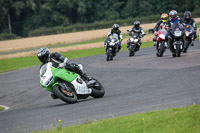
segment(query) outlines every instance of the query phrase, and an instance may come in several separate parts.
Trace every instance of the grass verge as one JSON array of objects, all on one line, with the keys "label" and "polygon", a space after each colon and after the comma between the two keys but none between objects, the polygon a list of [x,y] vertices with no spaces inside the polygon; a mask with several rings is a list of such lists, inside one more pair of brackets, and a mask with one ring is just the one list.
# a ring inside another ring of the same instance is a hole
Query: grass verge
[{"label": "grass verge", "polygon": [[[24,68],[35,66],[40,64],[39,60],[38,60],[37,56],[28,56],[26,57],[14,58],[8,59],[4,59],[0,60],[0,73],[5,72],[6,72],[19,69]],[[77,58],[91,56],[98,55],[106,53],[105,52],[104,48],[93,48],[95,49],[80,50],[64,52],[60,53],[64,56],[70,58],[68,59]],[[143,42],[141,48],[147,47],[151,47],[153,44],[153,42],[151,41],[147,42]],[[121,51],[125,51],[127,50],[126,45],[123,45],[123,50]]]},{"label": "grass verge", "polygon": [[0,106],[0,111],[4,110],[4,108]]},{"label": "grass verge", "polygon": [[33,133],[58,133],[56,132],[63,133],[116,133],[199,133],[200,131],[200,105],[194,105],[190,106],[181,108],[174,108],[163,110],[148,112],[136,114],[130,114],[126,116],[119,117],[106,119],[102,120],[99,120],[95,122],[92,121],[84,124],[68,127],[61,128],[57,128],[60,127],[58,125],[56,129],[51,130],[39,131]]}]

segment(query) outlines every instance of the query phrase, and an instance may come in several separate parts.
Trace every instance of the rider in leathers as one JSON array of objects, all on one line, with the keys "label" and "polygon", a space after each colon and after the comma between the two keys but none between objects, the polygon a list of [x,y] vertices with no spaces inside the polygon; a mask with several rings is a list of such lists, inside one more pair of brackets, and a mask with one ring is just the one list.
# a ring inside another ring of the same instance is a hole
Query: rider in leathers
[{"label": "rider in leathers", "polygon": [[118,24],[114,24],[111,30],[107,35],[107,37],[104,43],[105,48],[107,44],[110,36],[114,34],[114,33],[118,35],[119,42],[118,45],[118,53],[120,49],[121,51],[122,46],[121,48],[121,43],[123,39],[123,37],[120,30],[119,29],[119,25]]},{"label": "rider in leathers", "polygon": [[[169,29],[170,31],[171,27],[174,23],[178,23],[182,24],[183,23],[182,19],[178,16],[177,15],[177,11],[173,10],[171,12],[170,10],[169,16],[170,16],[168,20],[166,22],[166,27],[168,27],[168,33],[166,35],[166,39],[168,39],[170,35]],[[173,38],[170,37],[169,41],[168,45],[169,44],[170,51],[172,52],[172,56],[175,56],[176,55],[173,45]],[[184,41],[183,42],[184,44]]]},{"label": "rider in leathers", "polygon": [[[65,67],[67,71],[68,70],[72,72],[74,72],[80,75],[84,81],[89,81],[90,79],[91,78],[87,76],[86,73],[85,73],[79,68],[77,64],[73,63],[69,63],[69,62],[68,58],[67,58],[56,52],[50,54],[50,52],[48,48],[47,47],[43,47],[39,49],[37,55],[38,59],[40,60],[42,64],[41,64],[40,68],[45,64],[48,62],[51,62],[53,66],[57,68],[60,67]],[[56,95],[52,93],[51,95],[53,99],[58,98],[55,96]]]},{"label": "rider in leathers", "polygon": [[[130,35],[135,34],[137,34],[139,38],[139,42],[140,46],[137,48],[137,52],[138,51],[142,43],[141,40],[141,38],[145,36],[146,34],[144,32],[142,27],[140,27],[140,22],[139,21],[135,21],[134,24],[134,26],[130,29],[128,31],[128,35],[132,36]],[[127,48],[129,48],[130,44],[130,40],[127,40]]]},{"label": "rider in leathers", "polygon": [[166,22],[168,18],[168,15],[165,13],[164,12],[161,16],[161,20],[159,20],[153,30],[154,30],[154,33],[155,37],[153,38],[154,44],[155,47],[157,44],[157,36],[158,32],[160,29],[164,29],[166,25]]},{"label": "rider in leathers", "polygon": [[[194,30],[194,41],[197,37],[196,33],[197,31],[197,26],[194,19],[192,19],[191,15],[192,17],[191,12],[187,11],[184,13],[184,17],[183,20],[182,20],[184,24],[188,24],[192,26]],[[192,43],[192,45],[193,45],[193,44]]]}]

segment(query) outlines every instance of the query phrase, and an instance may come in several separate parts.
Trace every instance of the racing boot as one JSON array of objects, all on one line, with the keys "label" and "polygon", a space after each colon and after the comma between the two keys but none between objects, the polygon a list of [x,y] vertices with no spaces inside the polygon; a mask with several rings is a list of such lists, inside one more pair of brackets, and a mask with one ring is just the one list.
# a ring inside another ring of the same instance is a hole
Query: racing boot
[{"label": "racing boot", "polygon": [[85,73],[84,72],[81,76],[81,77],[86,83],[88,88],[89,88],[95,85],[96,83],[96,81],[90,77]]},{"label": "racing boot", "polygon": [[156,47],[157,43],[157,41],[154,41],[153,44],[154,47]]},{"label": "racing boot", "polygon": [[157,37],[156,35],[153,39],[153,44],[154,42],[153,46],[156,47],[157,43]]},{"label": "racing boot", "polygon": [[129,48],[130,44],[127,44],[127,48]]},{"label": "racing boot", "polygon": [[191,45],[192,46],[194,46],[194,42],[192,40]]},{"label": "racing boot", "polygon": [[58,97],[53,93],[51,93],[52,100],[53,99],[58,99]]},{"label": "racing boot", "polygon": [[122,49],[121,45],[119,45],[117,51],[118,52]]}]

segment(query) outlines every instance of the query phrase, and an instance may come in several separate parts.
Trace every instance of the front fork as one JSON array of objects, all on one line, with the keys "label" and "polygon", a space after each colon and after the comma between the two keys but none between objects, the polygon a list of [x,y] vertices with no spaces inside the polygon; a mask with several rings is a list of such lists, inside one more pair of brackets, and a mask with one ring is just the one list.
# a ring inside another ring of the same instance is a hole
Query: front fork
[{"label": "front fork", "polygon": [[179,45],[180,45],[180,48],[182,51],[183,47],[183,40],[179,40],[179,41],[174,40],[173,44],[174,46],[174,50],[176,50],[176,46]]}]

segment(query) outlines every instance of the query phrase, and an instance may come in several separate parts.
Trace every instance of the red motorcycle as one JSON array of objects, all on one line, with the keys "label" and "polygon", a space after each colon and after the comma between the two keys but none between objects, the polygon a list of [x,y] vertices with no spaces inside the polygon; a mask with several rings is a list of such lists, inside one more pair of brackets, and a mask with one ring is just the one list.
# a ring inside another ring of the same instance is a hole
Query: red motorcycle
[{"label": "red motorcycle", "polygon": [[168,32],[164,29],[160,29],[157,33],[157,42],[156,46],[157,54],[156,52],[157,57],[162,57],[163,55],[163,54],[167,48],[168,46],[168,44],[166,40],[165,36],[167,33]]}]

